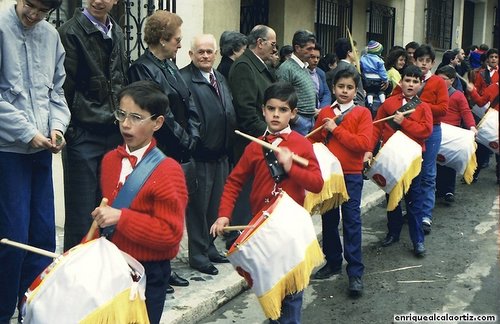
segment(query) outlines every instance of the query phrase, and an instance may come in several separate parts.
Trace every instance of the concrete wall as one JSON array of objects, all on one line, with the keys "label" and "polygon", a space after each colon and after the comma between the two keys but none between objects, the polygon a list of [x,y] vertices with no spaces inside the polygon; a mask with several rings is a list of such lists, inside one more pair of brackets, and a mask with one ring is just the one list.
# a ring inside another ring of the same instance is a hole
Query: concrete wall
[{"label": "concrete wall", "polygon": [[203,33],[204,19],[205,15],[204,10],[203,0],[192,0],[188,1],[177,1],[177,14],[183,19],[182,30],[182,37],[183,39],[181,43],[182,46],[177,53],[176,62],[177,66],[181,68],[190,63],[190,60],[188,52],[190,48],[192,38],[197,35]]},{"label": "concrete wall", "polygon": [[277,37],[277,42],[280,47],[284,45],[291,45],[293,36],[296,31],[300,29],[306,29],[314,32],[315,10],[315,0],[275,0],[270,1],[269,16],[269,25],[276,31]]}]

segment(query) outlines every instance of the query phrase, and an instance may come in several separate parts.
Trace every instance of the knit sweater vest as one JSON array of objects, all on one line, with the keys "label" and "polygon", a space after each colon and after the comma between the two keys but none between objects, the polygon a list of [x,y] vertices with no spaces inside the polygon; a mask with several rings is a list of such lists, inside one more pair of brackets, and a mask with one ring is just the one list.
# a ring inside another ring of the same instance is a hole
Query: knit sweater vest
[{"label": "knit sweater vest", "polygon": [[297,106],[299,114],[310,115],[314,114],[317,103],[315,86],[307,68],[301,68],[297,62],[292,59],[288,59],[280,65],[276,73],[278,80],[290,82],[294,87],[298,97],[298,101]]}]

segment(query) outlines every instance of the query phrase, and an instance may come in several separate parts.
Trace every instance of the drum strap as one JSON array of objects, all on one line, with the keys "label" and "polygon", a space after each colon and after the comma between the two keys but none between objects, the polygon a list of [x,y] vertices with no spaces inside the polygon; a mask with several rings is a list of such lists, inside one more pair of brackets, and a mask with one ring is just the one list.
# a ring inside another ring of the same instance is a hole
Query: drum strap
[{"label": "drum strap", "polygon": [[279,183],[280,182],[284,179],[286,178],[287,174],[282,165],[279,163],[273,150],[268,149],[263,147],[263,151],[265,160],[270,172],[273,179],[274,179],[275,183]]},{"label": "drum strap", "polygon": [[457,91],[454,87],[450,87],[449,89],[448,87],[448,95],[450,98],[453,94],[454,93]]},{"label": "drum strap", "polygon": [[[345,117],[355,106],[356,105],[353,105],[347,109],[339,115],[336,116],[334,120],[337,125],[338,126],[339,126]],[[332,134],[333,133],[329,132],[328,133],[323,144],[326,145],[329,141],[331,138]]]},{"label": "drum strap", "polygon": [[[421,103],[421,102],[420,98],[416,95],[404,105],[397,110],[397,111],[402,112],[404,112],[414,108]],[[396,131],[400,129],[402,127],[392,119],[388,121],[387,122],[391,128],[392,128]],[[408,114],[407,116],[411,115],[412,114]]]},{"label": "drum strap", "polygon": [[[146,181],[159,164],[166,158],[165,154],[159,149],[155,147],[145,156],[133,170],[127,178],[112,205],[113,208],[121,209],[122,208],[128,208]],[[102,229],[101,234],[103,236],[110,240],[114,233],[116,224]]]}]

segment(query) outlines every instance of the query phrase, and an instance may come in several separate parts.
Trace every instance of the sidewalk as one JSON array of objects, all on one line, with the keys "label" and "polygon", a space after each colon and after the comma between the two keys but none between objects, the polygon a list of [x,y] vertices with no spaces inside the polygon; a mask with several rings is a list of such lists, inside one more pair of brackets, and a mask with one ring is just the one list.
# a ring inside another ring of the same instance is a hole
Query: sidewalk
[{"label": "sidewalk", "polygon": [[[187,263],[187,240],[183,239],[178,257],[172,261],[172,269],[177,272],[180,276],[189,280],[191,284],[187,287],[174,287],[176,293],[172,294],[167,294],[167,298],[161,322],[162,324],[173,323],[180,323],[184,324],[195,323],[207,316],[236,296],[247,288],[246,284],[243,278],[238,275],[230,263],[214,265],[219,269],[219,274],[215,276],[203,274],[190,268]],[[361,207],[362,214],[382,201],[384,195],[383,191],[370,181],[365,181],[364,184]],[[313,221],[319,239],[321,239],[321,218],[315,214]],[[57,227],[57,240],[58,252],[62,244],[63,228]],[[224,251],[224,243],[220,238],[215,241],[220,251]]]}]

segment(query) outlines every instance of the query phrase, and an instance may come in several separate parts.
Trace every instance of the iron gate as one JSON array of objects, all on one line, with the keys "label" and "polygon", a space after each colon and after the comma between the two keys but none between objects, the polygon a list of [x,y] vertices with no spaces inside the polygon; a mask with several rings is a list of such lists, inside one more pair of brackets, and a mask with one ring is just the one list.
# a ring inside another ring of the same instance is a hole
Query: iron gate
[{"label": "iron gate", "polygon": [[315,32],[317,40],[322,46],[325,54],[333,52],[336,39],[343,37],[347,37],[347,27],[352,31],[352,0],[316,0],[316,11]]},{"label": "iron gate", "polygon": [[378,42],[383,45],[384,49],[381,55],[385,56],[394,44],[394,40],[395,20],[396,10],[395,8],[379,4],[371,1],[370,6],[368,10],[369,20],[367,36],[367,41],[374,40]]}]

